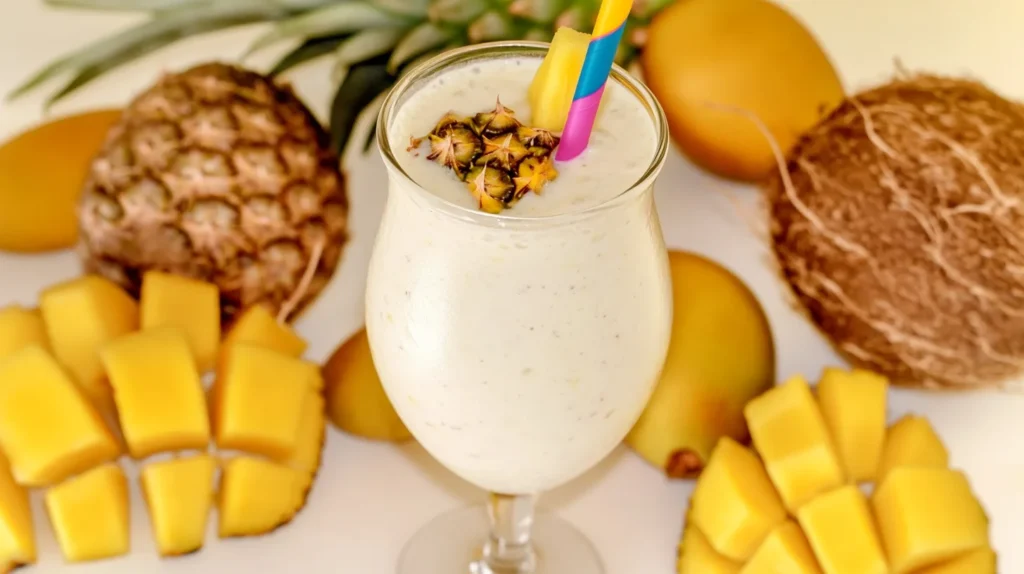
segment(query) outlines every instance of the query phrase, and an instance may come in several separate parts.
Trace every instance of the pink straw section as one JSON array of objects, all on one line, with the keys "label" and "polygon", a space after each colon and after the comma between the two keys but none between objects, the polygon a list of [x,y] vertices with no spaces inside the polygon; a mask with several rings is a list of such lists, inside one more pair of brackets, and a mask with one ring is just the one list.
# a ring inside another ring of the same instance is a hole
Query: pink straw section
[{"label": "pink straw section", "polygon": [[597,91],[574,102],[572,106],[573,112],[569,114],[555,157],[556,161],[569,161],[579,156],[587,148],[605,86],[601,86]]}]

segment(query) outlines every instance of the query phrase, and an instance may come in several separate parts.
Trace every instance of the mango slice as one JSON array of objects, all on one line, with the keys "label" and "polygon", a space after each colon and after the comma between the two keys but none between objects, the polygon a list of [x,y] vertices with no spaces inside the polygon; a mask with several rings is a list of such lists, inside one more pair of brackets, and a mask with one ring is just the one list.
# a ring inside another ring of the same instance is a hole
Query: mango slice
[{"label": "mango slice", "polygon": [[883,482],[890,471],[900,467],[914,467],[947,468],[949,456],[946,448],[927,419],[914,415],[906,415],[889,428],[879,467],[877,482]]},{"label": "mango slice", "polygon": [[821,574],[821,570],[806,538],[799,526],[793,520],[788,520],[771,532],[751,558],[743,567],[739,574]]},{"label": "mango slice", "polygon": [[19,484],[32,487],[47,486],[61,481],[73,474],[114,459],[119,455],[120,447],[100,416],[56,362],[47,352],[33,345],[7,358],[0,367],[0,446],[9,458],[15,479]]},{"label": "mango slice", "polygon": [[281,459],[279,462],[306,473],[306,479],[303,490],[308,490],[320,466],[322,450],[325,440],[326,423],[325,404],[323,396],[318,392],[311,392],[304,404],[298,431],[298,436],[295,449],[291,456]]},{"label": "mango slice", "polygon": [[269,461],[253,457],[241,456],[229,460],[224,464],[220,487],[219,522],[219,534],[220,538],[261,535],[268,533],[290,521],[303,505],[306,475],[301,471]]},{"label": "mango slice", "polygon": [[741,572],[739,563],[733,561],[717,553],[704,535],[696,526],[688,525],[684,531],[679,550],[679,558],[677,566],[678,574],[737,574]]},{"label": "mango slice", "polygon": [[216,358],[221,336],[219,290],[214,284],[163,272],[149,271],[144,274],[141,289],[141,328],[146,329],[164,326],[176,326],[184,331],[200,373],[213,368]]},{"label": "mango slice", "polygon": [[555,33],[547,53],[536,73],[528,90],[528,97],[532,112],[530,126],[557,132],[563,131],[590,40],[590,35],[565,27],[560,27]]},{"label": "mango slice", "polygon": [[753,453],[730,438],[724,436],[715,448],[709,462],[695,488],[691,501],[692,523],[706,535],[712,547],[719,553],[733,560],[742,561],[748,560],[770,531],[785,520],[785,510],[766,473],[764,468]]},{"label": "mango slice", "polygon": [[89,275],[53,286],[43,291],[40,297],[40,308],[46,324],[48,336],[55,356],[97,405],[106,406],[110,399],[110,393],[99,357],[99,347],[114,339],[138,329],[138,307],[135,301],[117,285],[99,276]]},{"label": "mango slice", "polygon": [[49,351],[49,343],[42,315],[37,309],[28,309],[15,305],[0,308],[0,360],[30,345],[36,345]]},{"label": "mango slice", "polygon": [[988,546],[968,553],[963,556],[935,566],[920,570],[915,574],[996,574],[997,561],[996,554]]},{"label": "mango slice", "polygon": [[294,457],[298,443],[301,418],[315,383],[313,373],[308,363],[271,350],[246,344],[238,343],[233,346],[217,385],[215,401],[215,433],[218,446],[223,449],[236,449],[277,459]]},{"label": "mango slice", "polygon": [[802,507],[797,513],[797,517],[825,574],[887,574],[889,571],[867,502],[862,492],[855,485],[848,485],[819,496]]},{"label": "mango slice", "polygon": [[177,327],[163,327],[138,332],[118,339],[104,346],[101,352],[101,359],[106,368],[113,391],[121,426],[130,454],[136,458],[143,458],[162,451],[196,449],[205,450],[210,440],[209,418],[204,391],[187,341],[183,332]]},{"label": "mango slice", "polygon": [[750,401],[744,410],[754,445],[764,461],[766,469],[788,510],[793,513],[802,505],[819,494],[837,487],[846,481],[822,415],[804,377],[796,376]]},{"label": "mango slice", "polygon": [[222,352],[236,343],[244,343],[267,348],[297,358],[301,357],[307,347],[307,343],[293,331],[289,325],[279,323],[266,307],[262,305],[253,305],[243,312],[228,331],[221,345]]},{"label": "mango slice", "polygon": [[130,548],[130,532],[128,486],[126,478],[120,466],[115,463],[100,466],[49,489],[45,496],[45,504],[59,544],[66,559],[70,562],[78,562],[102,559],[126,554]]},{"label": "mango slice", "polygon": [[214,477],[217,461],[207,453],[191,456],[149,463],[142,468],[140,481],[149,511],[150,521],[159,552],[163,556],[176,556],[196,551],[203,547],[208,519],[214,500]]},{"label": "mango slice", "polygon": [[37,555],[32,515],[27,490],[16,483],[8,462],[0,452],[0,571],[16,567],[35,563]]},{"label": "mango slice", "polygon": [[830,432],[837,453],[848,478],[856,482],[872,481],[876,478],[885,440],[888,381],[884,376],[863,370],[846,371],[835,368],[827,368],[817,386],[818,401],[823,417]]},{"label": "mango slice", "polygon": [[937,468],[903,467],[892,470],[872,495],[872,504],[893,573],[903,574],[950,559],[988,545],[988,522],[982,507],[973,494],[966,478],[962,472]]}]

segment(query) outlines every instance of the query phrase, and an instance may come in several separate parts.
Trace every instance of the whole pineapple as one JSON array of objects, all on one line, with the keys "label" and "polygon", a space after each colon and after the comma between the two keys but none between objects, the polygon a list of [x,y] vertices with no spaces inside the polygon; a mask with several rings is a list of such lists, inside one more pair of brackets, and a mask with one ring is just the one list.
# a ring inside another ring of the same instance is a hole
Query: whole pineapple
[{"label": "whole pineapple", "polygon": [[165,77],[130,103],[94,161],[79,205],[80,249],[87,271],[100,273],[138,295],[142,272],[153,268],[211,281],[220,287],[225,321],[253,303],[264,303],[282,319],[289,319],[322,290],[337,266],[346,237],[348,202],[337,156],[329,151],[326,134],[304,105],[291,91],[254,72],[213,62]]}]

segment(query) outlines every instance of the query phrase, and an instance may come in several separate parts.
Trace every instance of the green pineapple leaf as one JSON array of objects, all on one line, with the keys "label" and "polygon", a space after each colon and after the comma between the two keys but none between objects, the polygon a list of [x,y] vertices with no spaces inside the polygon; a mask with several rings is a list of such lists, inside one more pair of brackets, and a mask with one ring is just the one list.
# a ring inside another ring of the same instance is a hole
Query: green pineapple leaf
[{"label": "green pineapple leaf", "polygon": [[338,47],[335,53],[337,69],[345,68],[354,63],[366,60],[376,56],[389,53],[408,30],[407,28],[371,28],[353,35]]},{"label": "green pineapple leaf", "polygon": [[392,52],[388,64],[388,72],[394,74],[405,63],[428,50],[442,46],[452,38],[453,34],[451,30],[440,27],[432,23],[426,22],[421,24],[405,35]]},{"label": "green pineapple leaf", "polygon": [[290,69],[306,62],[334,52],[340,44],[351,36],[344,34],[313,38],[307,40],[283,56],[271,69],[267,74],[272,77],[279,75]]},{"label": "green pineapple leaf", "polygon": [[371,3],[386,11],[405,16],[421,19],[425,18],[428,14],[428,10],[431,0],[370,0]]},{"label": "green pineapple leaf", "polygon": [[337,2],[318,9],[311,10],[280,21],[270,30],[256,39],[247,50],[243,58],[280,41],[288,39],[329,35],[337,35],[356,32],[369,28],[407,25],[410,19],[383,10],[370,4],[359,2]]},{"label": "green pineapple leaf", "polygon": [[343,157],[354,127],[360,114],[380,95],[393,85],[395,78],[388,70],[388,56],[382,55],[351,66],[336,93],[331,106],[330,119],[330,129],[332,148],[339,156]]}]

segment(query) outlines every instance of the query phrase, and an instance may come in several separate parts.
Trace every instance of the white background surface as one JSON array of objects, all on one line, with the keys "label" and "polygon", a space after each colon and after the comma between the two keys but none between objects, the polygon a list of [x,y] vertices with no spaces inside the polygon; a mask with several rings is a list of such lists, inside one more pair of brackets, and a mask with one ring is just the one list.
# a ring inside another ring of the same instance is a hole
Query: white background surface
[{"label": "white background surface", "polygon": [[[403,542],[421,525],[444,510],[479,501],[482,494],[442,469],[414,444],[402,446],[368,443],[331,431],[325,450],[325,462],[306,508],[290,525],[267,537],[248,540],[218,541],[212,520],[206,548],[196,555],[170,560],[157,559],[142,501],[133,483],[133,552],[127,557],[88,565],[64,566],[36,496],[41,561],[28,572],[67,573],[291,572],[361,574],[389,574]],[[1024,4],[1010,0],[786,0],[818,36],[841,71],[848,89],[859,89],[886,78],[897,56],[909,68],[976,76],[1009,97],[1024,100],[1024,41],[1020,34]],[[799,372],[815,378],[822,366],[839,361],[818,334],[789,308],[768,263],[769,253],[749,223],[757,202],[755,191],[707,177],[674,153],[660,179],[657,200],[669,245],[705,253],[733,269],[755,290],[768,314],[777,340],[779,377]],[[579,526],[603,553],[609,574],[667,574],[674,571],[675,549],[692,483],[670,482],[622,447],[597,469],[546,497],[543,503]],[[952,464],[966,470],[992,518],[995,549],[1000,553],[1000,573],[1024,573],[1024,397],[991,393],[953,394],[895,391],[890,402],[892,419],[911,411],[928,415],[951,450]],[[311,341],[311,358],[325,359],[336,344],[360,326],[366,263],[386,192],[384,169],[377,155],[349,157],[352,238],[340,270],[327,291],[299,323],[299,331]],[[47,60],[135,21],[135,17],[45,10],[39,0],[8,0],[0,6],[0,93],[5,93]],[[260,28],[250,27],[189,40],[114,72],[52,110],[57,115],[99,106],[122,105],[163,71],[177,69],[208,58],[236,58]],[[77,262],[69,253],[26,258],[0,254],[0,305],[10,302],[33,304],[41,287],[78,274]],[[332,92],[327,61],[302,68],[290,76],[300,94],[323,119]],[[14,104],[0,103],[0,137],[8,137],[41,119],[43,91]]]}]

